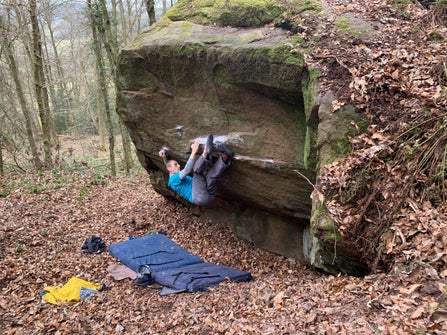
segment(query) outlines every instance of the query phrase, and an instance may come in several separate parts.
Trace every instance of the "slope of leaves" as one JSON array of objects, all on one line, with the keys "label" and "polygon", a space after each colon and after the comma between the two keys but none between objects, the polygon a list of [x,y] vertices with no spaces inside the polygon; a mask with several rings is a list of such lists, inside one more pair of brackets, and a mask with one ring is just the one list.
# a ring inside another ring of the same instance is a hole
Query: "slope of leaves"
[{"label": "slope of leaves", "polygon": [[[446,271],[437,272],[437,277],[414,276],[412,281],[397,272],[388,274],[376,274],[362,278],[319,274],[295,261],[256,248],[250,244],[237,238],[228,226],[201,220],[191,215],[188,209],[179,204],[168,201],[153,191],[146,173],[126,178],[99,177],[92,174],[68,174],[60,172],[0,179],[1,187],[10,194],[0,199],[0,334],[11,334],[224,334],[406,334],[418,331],[440,333],[447,331],[445,320],[446,303],[445,286]],[[206,292],[173,295],[162,297],[156,287],[143,288],[134,285],[130,279],[115,281],[107,272],[107,267],[118,262],[106,252],[96,255],[83,254],[81,247],[84,240],[93,235],[99,235],[109,244],[125,240],[130,236],[140,236],[153,231],[165,231],[170,238],[205,260],[250,271],[255,279],[246,283],[224,283]],[[71,305],[49,305],[38,296],[46,285],[62,285],[74,276],[107,284],[106,289],[91,300]],[[440,222],[433,211],[430,215],[430,224],[420,223],[425,228],[408,234],[414,239],[422,240],[433,231],[433,221]],[[387,250],[404,256],[411,246],[409,237],[405,243],[391,237]],[[429,271],[435,274],[429,265],[418,264],[421,273]],[[441,241],[441,231],[436,230]]]},{"label": "slope of leaves", "polygon": [[[394,265],[395,258],[384,257],[384,245],[383,234],[388,228],[402,230],[396,227],[403,212],[411,211],[410,203],[422,209],[429,202],[434,210],[445,198],[444,180],[446,173],[446,161],[447,139],[445,129],[447,113],[447,30],[440,18],[439,6],[436,10],[427,10],[417,2],[379,1],[353,1],[327,1],[332,8],[325,17],[325,29],[320,41],[314,43],[309,37],[307,41],[314,51],[307,58],[308,64],[321,69],[321,94],[330,89],[336,94],[338,100],[333,103],[334,114],[343,104],[351,104],[370,118],[371,124],[368,132],[351,139],[353,153],[342,161],[337,161],[325,168],[317,185],[325,199],[325,203],[342,235],[360,250],[372,270],[390,270]],[[379,34],[366,39],[342,33],[335,24],[338,16],[348,12],[369,22],[373,22]]]}]

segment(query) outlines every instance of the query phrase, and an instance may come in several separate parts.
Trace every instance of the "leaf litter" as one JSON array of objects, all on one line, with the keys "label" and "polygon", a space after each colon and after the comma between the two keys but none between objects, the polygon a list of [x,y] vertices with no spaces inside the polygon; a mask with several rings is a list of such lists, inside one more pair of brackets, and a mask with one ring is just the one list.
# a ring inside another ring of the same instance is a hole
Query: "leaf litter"
[{"label": "leaf litter", "polygon": [[[62,174],[48,173],[41,176],[31,175],[2,179],[2,185],[10,187],[10,194],[0,200],[1,234],[0,307],[2,311],[1,328],[4,334],[85,334],[89,333],[178,334],[254,334],[258,333],[305,334],[343,334],[406,331],[417,329],[433,329],[444,330],[445,306],[445,288],[442,284],[436,258],[441,249],[430,251],[431,263],[417,259],[411,264],[420,271],[418,275],[404,276],[401,269],[387,274],[373,274],[364,278],[321,274],[293,260],[264,251],[236,237],[228,226],[203,220],[191,215],[185,206],[167,200],[152,189],[147,173],[140,173],[128,178],[104,178],[105,184],[93,183],[95,177],[87,174]],[[163,231],[177,243],[205,260],[250,271],[255,279],[246,283],[223,283],[207,292],[160,296],[158,288],[144,288],[136,286],[130,279],[116,281],[107,272],[107,267],[118,262],[106,252],[94,255],[84,253],[81,247],[85,239],[93,235],[101,236],[108,245],[125,240],[131,236],[140,236],[155,231]],[[108,287],[89,301],[55,306],[42,301],[38,294],[48,285],[61,285],[74,276],[90,281],[105,283]],[[432,235],[434,223],[421,219],[421,230],[411,236],[423,240],[424,233]],[[411,244],[402,245],[401,240],[391,238],[390,254],[411,249]],[[38,185],[41,190],[38,194],[29,190]],[[66,180],[61,186],[53,180],[62,178]],[[408,229],[403,234],[410,235],[411,225],[407,223]],[[401,253],[406,257],[417,257],[412,254]],[[436,215],[427,213],[432,221]]]}]

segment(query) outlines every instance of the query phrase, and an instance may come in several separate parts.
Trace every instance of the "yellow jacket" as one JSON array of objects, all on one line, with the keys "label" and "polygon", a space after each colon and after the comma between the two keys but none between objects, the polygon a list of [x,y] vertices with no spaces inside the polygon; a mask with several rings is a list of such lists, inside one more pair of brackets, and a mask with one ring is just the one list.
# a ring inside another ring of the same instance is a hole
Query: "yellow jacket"
[{"label": "yellow jacket", "polygon": [[62,302],[66,302],[70,303],[77,302],[81,300],[81,288],[99,291],[103,289],[103,285],[101,284],[89,282],[79,278],[73,277],[62,287],[52,286],[45,287],[42,299],[48,302],[53,304],[57,304]]}]

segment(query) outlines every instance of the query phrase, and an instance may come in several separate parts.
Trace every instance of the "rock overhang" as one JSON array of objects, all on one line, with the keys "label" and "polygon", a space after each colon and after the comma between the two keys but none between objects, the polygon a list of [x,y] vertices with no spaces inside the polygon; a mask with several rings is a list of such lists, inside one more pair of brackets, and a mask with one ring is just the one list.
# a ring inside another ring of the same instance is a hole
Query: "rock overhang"
[{"label": "rock overhang", "polygon": [[[319,167],[347,151],[327,152],[333,145],[324,139],[346,142],[351,130],[344,127],[331,127],[345,117],[356,119],[355,113],[330,113],[331,102],[318,96],[318,70],[306,68],[302,54],[296,50],[298,39],[291,39],[287,31],[269,26],[251,28],[207,26],[185,21],[175,21],[165,18],[138,37],[133,44],[122,50],[119,60],[119,73],[118,112],[129,129],[141,163],[150,173],[152,185],[160,194],[175,197],[174,192],[168,189],[164,165],[157,154],[160,147],[168,148],[173,158],[184,163],[189,155],[189,147],[192,139],[214,133],[217,142],[224,142],[237,152],[236,159],[225,175],[219,194],[219,208],[224,209],[220,219],[233,222],[239,235],[264,248],[334,273],[344,268],[346,272],[362,264],[349,253],[348,267],[343,256],[343,250],[330,250],[335,243],[318,237],[326,230],[335,232],[334,224],[322,227],[317,216],[319,205],[312,204],[310,197]],[[330,131],[334,136],[319,136],[320,122],[324,124],[324,132]],[[202,213],[212,217],[211,210]],[[328,215],[322,222],[331,222]],[[309,218],[316,221],[309,226]]]},{"label": "rock overhang", "polygon": [[[347,154],[353,148],[347,139],[355,134],[351,123],[364,124],[368,121],[349,104],[333,114],[332,104],[336,97],[330,92],[319,92],[319,70],[305,66],[303,54],[299,50],[300,38],[293,38],[293,31],[299,32],[302,27],[293,17],[305,11],[307,20],[323,9],[317,1],[291,0],[287,9],[280,17],[270,14],[269,24],[275,19],[275,27],[285,27],[286,31],[271,26],[240,27],[240,17],[246,15],[250,6],[260,6],[268,9],[273,0],[243,1],[180,0],[160,22],[141,35],[120,53],[118,78],[120,89],[117,95],[118,112],[129,129],[141,163],[150,173],[151,183],[158,192],[170,197],[177,197],[167,186],[167,177],[163,163],[157,154],[161,147],[169,148],[174,159],[184,163],[189,155],[189,145],[194,138],[215,134],[216,143],[224,142],[237,152],[236,159],[224,177],[217,202],[204,209],[190,207],[205,219],[212,218],[232,224],[237,234],[263,248],[301,261],[333,274],[341,272],[356,275],[368,270],[357,252],[338,235],[336,226],[322,203],[310,198],[321,167]],[[222,21],[217,10],[236,10],[233,21],[222,26]],[[355,21],[362,38],[368,38],[368,31],[375,32],[368,24],[360,26]],[[324,8],[325,12],[330,13],[332,8]],[[344,16],[341,22],[348,22]]]},{"label": "rock overhang", "polygon": [[[212,133],[225,139],[237,154],[235,163],[228,173],[231,185],[241,185],[243,190],[235,190],[223,185],[221,189],[222,195],[231,194],[231,198],[243,199],[262,208],[293,217],[310,217],[310,198],[311,186],[293,170],[298,170],[313,180],[316,173],[305,166],[306,119],[302,91],[302,78],[307,75],[302,55],[291,53],[290,40],[286,31],[274,27],[240,28],[203,26],[188,22],[179,21],[152,28],[121,52],[119,66],[121,93],[118,111],[130,131],[139,154],[145,156],[143,165],[149,169],[163,169],[156,154],[162,146],[168,147],[175,158],[182,162],[186,160],[191,139]],[[250,174],[258,179],[258,188],[251,180]],[[305,197],[296,196],[295,188]]]}]

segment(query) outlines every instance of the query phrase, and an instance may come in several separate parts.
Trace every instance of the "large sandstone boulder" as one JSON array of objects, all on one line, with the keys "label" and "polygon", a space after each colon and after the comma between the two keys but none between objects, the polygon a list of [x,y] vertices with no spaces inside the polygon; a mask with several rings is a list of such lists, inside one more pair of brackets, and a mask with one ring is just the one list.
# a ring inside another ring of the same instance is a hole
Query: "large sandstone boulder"
[{"label": "large sandstone boulder", "polygon": [[314,181],[315,175],[313,168],[305,166],[306,136],[307,131],[302,89],[302,81],[307,82],[308,72],[303,66],[302,55],[288,53],[286,33],[282,30],[258,28],[243,31],[233,28],[208,27],[184,22],[175,22],[160,29],[154,29],[140,37],[133,48],[123,49],[120,59],[120,70],[123,102],[119,111],[122,118],[129,128],[142,162],[148,170],[163,169],[157,153],[163,147],[168,147],[174,158],[184,162],[187,158],[191,141],[198,136],[204,139],[208,133],[215,134],[215,142],[224,142],[237,153],[235,160],[225,177],[220,190],[223,197],[236,202],[251,202],[257,206],[283,215],[308,219],[311,208],[310,197],[311,185],[293,170],[298,170]]},{"label": "large sandstone boulder", "polygon": [[[261,25],[270,22],[281,12],[281,7],[274,1],[261,1],[257,4],[242,0],[215,2],[197,1],[180,1],[163,20],[138,37],[132,44],[122,50],[119,59],[119,72],[118,113],[128,128],[142,164],[150,173],[151,181],[157,191],[167,196],[176,197],[167,187],[167,174],[157,152],[162,148],[168,148],[173,158],[184,164],[188,157],[191,142],[198,137],[204,142],[207,134],[214,134],[216,143],[223,142],[237,153],[232,165],[223,176],[218,199],[206,208],[192,208],[204,218],[229,222],[240,236],[264,248],[332,272],[345,271],[362,265],[351,251],[348,256],[350,264],[334,262],[330,248],[333,244],[325,233],[330,227],[312,228],[309,223],[313,210],[311,194],[321,162],[343,154],[327,149],[337,143],[336,151],[345,150],[339,143],[346,142],[346,135],[353,129],[337,126],[332,129],[331,124],[341,123],[339,117],[347,117],[342,112],[335,115],[327,113],[320,125],[319,109],[330,107],[330,101],[321,102],[317,95],[316,71],[305,66],[302,54],[292,50],[294,43],[286,30]],[[248,21],[239,15],[251,17],[257,27],[234,27]],[[248,4],[257,10],[244,7]]]}]

